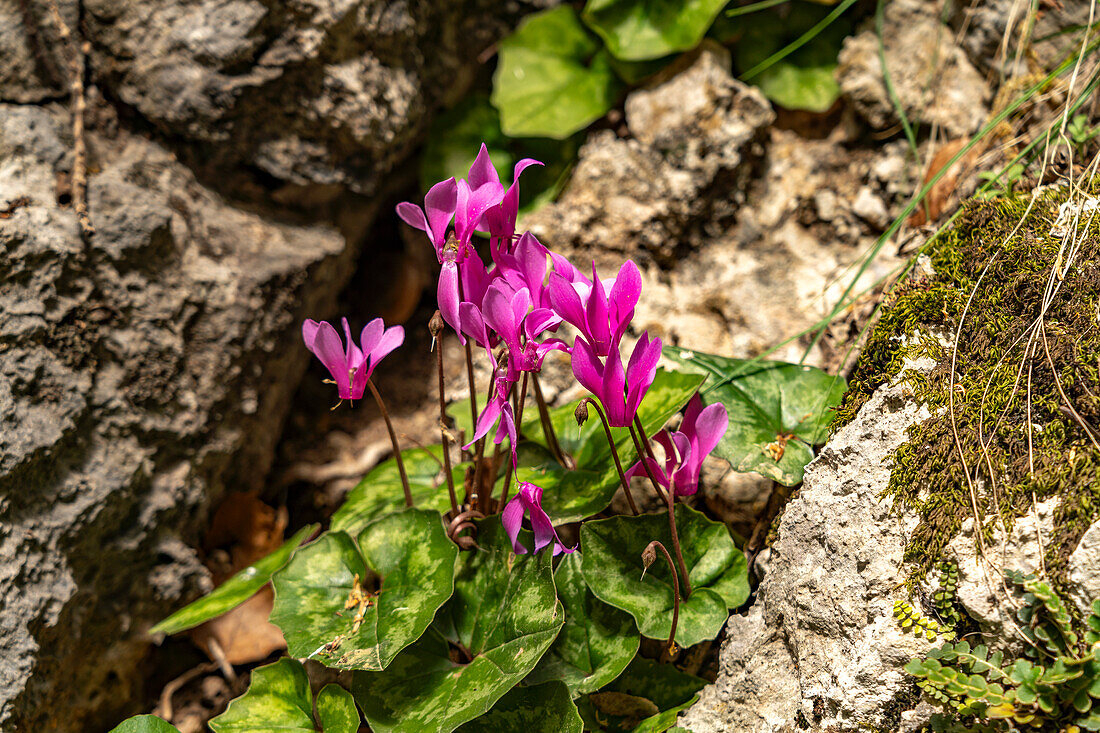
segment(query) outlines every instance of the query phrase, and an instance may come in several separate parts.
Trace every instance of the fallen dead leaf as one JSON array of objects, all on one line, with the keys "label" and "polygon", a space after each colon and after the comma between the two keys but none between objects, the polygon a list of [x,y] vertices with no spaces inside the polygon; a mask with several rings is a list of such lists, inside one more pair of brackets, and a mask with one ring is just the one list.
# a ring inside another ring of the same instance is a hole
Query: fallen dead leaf
[{"label": "fallen dead leaf", "polygon": [[203,624],[191,631],[191,639],[213,658],[217,655],[211,652],[211,640],[217,643],[226,661],[233,665],[247,664],[265,659],[274,652],[286,648],[286,642],[280,629],[268,620],[274,601],[272,586],[268,584],[241,605],[222,615]]},{"label": "fallen dead leaf", "polygon": [[[971,170],[978,159],[984,146],[980,144],[973,147],[949,168],[930,190],[919,206],[910,216],[907,223],[912,226],[919,226],[936,221],[946,208],[959,183],[959,179]],[[922,188],[926,185],[950,162],[952,158],[970,142],[970,138],[960,138],[944,144],[931,159],[922,182]]]}]

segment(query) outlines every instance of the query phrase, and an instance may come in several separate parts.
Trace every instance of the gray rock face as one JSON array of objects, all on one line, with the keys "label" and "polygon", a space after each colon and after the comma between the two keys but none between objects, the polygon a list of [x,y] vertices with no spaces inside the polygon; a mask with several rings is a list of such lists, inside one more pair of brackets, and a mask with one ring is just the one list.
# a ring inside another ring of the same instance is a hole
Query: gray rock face
[{"label": "gray rock face", "polygon": [[90,205],[98,231],[89,244],[82,243],[74,213],[55,204],[55,177],[67,149],[58,132],[67,128],[67,113],[40,107],[0,106],[0,203],[25,195],[31,201],[0,224],[0,493],[0,726],[11,731],[80,731],[106,727],[141,691],[135,665],[147,649],[149,624],[210,582],[190,547],[209,505],[227,490],[257,487],[269,463],[289,399],[305,366],[306,352],[295,347],[297,325],[304,314],[330,311],[334,295],[349,274],[350,249],[331,227],[282,225],[234,207],[203,187],[168,151],[144,139],[124,136],[103,151],[102,170],[91,179]]},{"label": "gray rock face", "polygon": [[1087,613],[1093,601],[1100,598],[1100,522],[1095,522],[1086,530],[1077,547],[1068,559],[1067,585],[1069,592],[1069,598],[1083,614]]},{"label": "gray rock face", "polygon": [[[961,47],[955,44],[955,33],[939,19],[940,3],[923,0],[897,0],[887,4],[885,11],[883,41],[886,63],[896,94],[909,120],[938,125],[951,138],[969,135],[985,122],[992,94],[990,88]],[[838,60],[837,78],[843,94],[873,128],[884,129],[900,122],[884,81],[877,33],[871,29],[846,39]]]},{"label": "gray rock face", "polygon": [[380,0],[303,0],[281,4],[257,0],[155,0],[137,3],[114,0],[85,0],[84,9],[94,44],[94,66],[101,81],[122,101],[169,135],[184,140],[182,147],[204,172],[224,172],[236,164],[253,167],[282,184],[329,186],[373,194],[383,176],[408,154],[441,100],[456,99],[473,79],[475,57],[507,30],[509,21],[543,3],[454,0],[415,2]]},{"label": "gray rock face", "polygon": [[699,702],[682,715],[678,724],[697,733],[794,731],[808,727],[814,730],[896,729],[897,698],[913,686],[901,666],[930,647],[932,642],[903,633],[892,616],[893,601],[904,598],[902,556],[906,540],[917,519],[907,512],[896,513],[889,499],[880,498],[890,479],[889,457],[906,439],[906,429],[929,415],[927,409],[905,398],[903,386],[880,388],[852,422],[837,432],[807,470],[801,494],[786,507],[757,598],[747,615],[731,617],[721,655],[718,681],[703,690]]}]

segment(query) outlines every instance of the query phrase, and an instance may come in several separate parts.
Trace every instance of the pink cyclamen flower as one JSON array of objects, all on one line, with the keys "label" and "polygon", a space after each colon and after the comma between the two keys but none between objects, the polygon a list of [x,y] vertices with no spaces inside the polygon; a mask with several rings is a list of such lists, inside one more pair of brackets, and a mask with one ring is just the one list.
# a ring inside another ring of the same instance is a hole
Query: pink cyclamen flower
[{"label": "pink cyclamen flower", "polygon": [[[663,431],[653,437],[663,448],[665,455],[665,464],[663,468],[655,461],[647,457],[646,460],[655,479],[666,489],[672,489],[675,496],[693,495],[697,492],[700,473],[704,459],[712,452],[728,428],[728,415],[725,406],[719,403],[704,407],[698,394],[689,402],[679,430],[671,433]],[[626,476],[644,475],[645,469],[639,461],[626,472]]]},{"label": "pink cyclamen flower", "polygon": [[342,323],[346,338],[346,346],[332,325],[327,322],[318,322],[308,319],[303,323],[302,334],[307,348],[317,356],[329,371],[337,387],[340,399],[356,400],[361,398],[374,369],[382,359],[403,343],[405,330],[400,325],[386,328],[382,318],[375,318],[362,329],[359,346],[353,340],[348,320],[344,318]]},{"label": "pink cyclamen flower", "polygon": [[548,545],[553,545],[552,553],[555,557],[562,552],[573,553],[577,547],[570,548],[563,546],[549,517],[541,506],[542,488],[527,482],[519,482],[518,494],[512,498],[505,507],[502,514],[502,523],[512,544],[513,550],[516,554],[525,554],[529,551],[518,540],[524,514],[529,516],[534,536],[534,553],[538,553]]},{"label": "pink cyclamen flower", "polygon": [[499,445],[507,435],[510,442],[511,457],[513,468],[517,467],[517,433],[513,408],[508,396],[515,380],[508,380],[507,369],[497,369],[492,387],[493,395],[479,415],[474,436],[464,449],[468,449],[478,440],[488,433],[493,426],[497,427],[493,442]]},{"label": "pink cyclamen flower", "polygon": [[536,340],[551,325],[555,323],[550,312],[546,310],[531,311],[531,295],[525,287],[514,291],[506,281],[498,280],[487,288],[482,311],[485,325],[498,335],[508,347],[508,378],[514,382],[520,371],[530,372],[539,371],[546,354],[555,349],[566,350],[566,344],[558,339],[549,339],[541,343]]},{"label": "pink cyclamen flower", "polygon": [[616,277],[610,283],[609,294],[605,283],[599,279],[593,262],[591,283],[577,273],[573,281],[559,273],[559,263],[555,260],[555,271],[550,274],[549,282],[550,300],[554,311],[562,318],[580,330],[596,355],[602,357],[616,350],[621,339],[634,314],[634,309],[640,297],[641,277],[637,266],[628,259],[621,267]]},{"label": "pink cyclamen flower", "polygon": [[573,373],[583,386],[600,400],[611,426],[626,427],[632,424],[642,399],[655,377],[657,365],[660,358],[662,342],[658,337],[650,340],[646,332],[636,344],[625,370],[617,347],[606,358],[606,363],[601,361],[590,344],[583,339],[577,338],[571,351]]}]

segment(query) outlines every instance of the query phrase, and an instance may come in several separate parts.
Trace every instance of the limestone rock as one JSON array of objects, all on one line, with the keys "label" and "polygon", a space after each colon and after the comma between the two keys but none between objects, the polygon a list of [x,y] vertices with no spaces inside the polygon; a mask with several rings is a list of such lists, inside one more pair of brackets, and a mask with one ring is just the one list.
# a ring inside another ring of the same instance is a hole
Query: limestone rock
[{"label": "limestone rock", "polygon": [[[885,7],[883,42],[887,67],[897,96],[910,121],[937,125],[951,138],[963,137],[974,132],[985,122],[992,93],[987,83],[960,46],[955,44],[955,33],[938,18],[940,3],[923,0],[896,0]],[[846,39],[838,60],[837,77],[842,93],[873,128],[883,129],[900,123],[884,82],[879,52],[879,37],[873,28]]]},{"label": "limestone rock", "polygon": [[1087,613],[1095,599],[1100,598],[1100,520],[1089,526],[1076,548],[1068,559],[1067,586],[1069,593],[1069,598],[1083,614]]},{"label": "limestone rock", "polygon": [[74,213],[56,203],[57,174],[66,167],[68,112],[58,108],[0,105],[0,204],[25,196],[29,202],[0,223],[0,557],[0,728],[8,732],[105,730],[143,697],[138,664],[149,646],[149,625],[210,585],[192,548],[209,506],[227,491],[256,487],[262,481],[308,353],[295,347],[302,316],[328,311],[347,276],[351,250],[331,227],[288,225],[235,207],[207,189],[162,146],[125,134],[112,143],[96,141],[101,169],[90,179],[90,207],[98,232],[83,243]]},{"label": "limestone rock", "polygon": [[223,175],[232,166],[253,166],[282,184],[331,186],[369,194],[413,146],[426,127],[430,112],[444,101],[456,98],[473,79],[475,57],[508,29],[509,23],[536,5],[520,0],[499,3],[488,0],[417,2],[326,0],[274,3],[251,0],[156,0],[138,3],[115,0],[85,0],[84,10],[93,44],[92,68],[98,81],[174,141],[203,172]]},{"label": "limestone rock", "polygon": [[593,134],[583,147],[571,181],[558,202],[548,205],[523,222],[548,246],[561,251],[612,252],[622,253],[642,249],[667,262],[692,221],[718,219],[713,209],[723,209],[727,219],[732,212],[731,203],[715,193],[743,190],[752,160],[760,155],[759,137],[775,116],[761,92],[733,78],[727,50],[706,44],[694,57],[690,56],[650,85],[629,95],[625,104],[627,125],[633,137],[626,140],[607,130]]},{"label": "limestone rock", "polygon": [[721,655],[718,681],[703,690],[699,702],[681,716],[678,724],[698,733],[791,731],[809,727],[815,730],[896,729],[897,700],[913,686],[901,667],[912,657],[932,647],[931,642],[902,632],[892,615],[893,601],[904,598],[902,552],[917,517],[906,511],[896,512],[890,499],[881,498],[890,478],[889,457],[906,439],[906,429],[929,415],[927,408],[905,398],[901,385],[880,388],[853,421],[836,433],[807,470],[800,496],[787,505],[755,603],[745,616],[731,617]]}]

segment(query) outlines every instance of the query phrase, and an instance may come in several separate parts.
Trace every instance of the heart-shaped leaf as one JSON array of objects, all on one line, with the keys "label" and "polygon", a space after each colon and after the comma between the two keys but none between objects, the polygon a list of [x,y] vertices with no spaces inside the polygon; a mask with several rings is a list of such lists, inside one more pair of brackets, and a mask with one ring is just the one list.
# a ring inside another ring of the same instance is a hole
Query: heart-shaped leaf
[{"label": "heart-shaped leaf", "polygon": [[[372,469],[348,494],[343,505],[333,514],[330,529],[342,530],[354,536],[370,522],[384,515],[405,508],[404,494],[395,460],[391,458]],[[433,509],[443,513],[450,509],[449,497],[444,481],[441,445],[426,448],[406,450],[402,452],[415,507],[422,509]],[[456,486],[461,486],[465,465],[451,467]]]},{"label": "heart-shaped leaf", "polygon": [[691,49],[698,44],[721,10],[727,4],[727,0],[588,0],[582,14],[585,22],[602,37],[611,53],[617,58],[630,61],[654,59],[675,52]]},{"label": "heart-shaped leaf", "polygon": [[179,733],[178,729],[174,726],[160,718],[152,715],[140,715],[128,719],[110,731],[110,733]]},{"label": "heart-shaped leaf", "polygon": [[678,713],[694,702],[697,692],[707,684],[705,680],[681,671],[671,664],[660,664],[644,657],[636,657],[622,674],[599,692],[580,699],[577,706],[583,718],[593,730],[604,730],[610,733],[638,733],[664,730],[668,728],[665,724],[670,719],[673,726]]},{"label": "heart-shaped leaf", "polygon": [[705,404],[720,402],[726,406],[729,417],[729,427],[715,450],[715,454],[729,461],[734,470],[741,472],[754,471],[789,487],[801,483],[805,467],[813,458],[812,446],[823,443],[827,437],[834,412],[848,387],[843,377],[831,375],[817,368],[795,364],[734,359],[665,346],[664,355],[688,369],[708,375],[709,381],[700,393]]},{"label": "heart-shaped leaf", "polygon": [[[518,479],[536,484],[543,489],[543,506],[555,524],[578,521],[601,511],[609,505],[616,491],[620,490],[620,481],[600,419],[593,409],[586,424],[579,427],[574,416],[578,401],[550,410],[551,421],[562,449],[572,456],[576,464],[575,470],[567,470],[551,458],[549,453],[542,453],[543,461],[530,465],[521,465],[516,474]],[[639,409],[638,414],[648,435],[652,435],[683,407],[703,382],[700,376],[662,370],[658,372]],[[626,428],[612,428],[612,434],[625,470],[636,461],[636,451]],[[527,439],[542,446],[546,443],[537,414],[532,408],[533,415],[525,417],[523,428]]]},{"label": "heart-shaped leaf", "polygon": [[[619,516],[587,522],[581,528],[582,571],[585,580],[595,595],[603,601],[631,614],[643,636],[666,640],[670,630],[674,603],[671,573],[662,554],[645,573],[641,555],[651,540],[661,541],[676,562],[666,513],[635,516]],[[749,590],[745,557],[735,546],[725,526],[712,521],[684,504],[675,506],[676,523],[684,561],[692,587],[691,596],[681,599],[675,642],[685,647],[716,636],[728,617],[728,610],[742,604],[748,596]]]},{"label": "heart-shaped leaf", "polygon": [[555,583],[558,595],[565,609],[565,624],[553,645],[525,681],[529,685],[551,680],[563,680],[573,697],[596,690],[619,676],[636,654],[640,641],[634,622],[628,614],[604,603],[595,597],[585,584],[581,571],[581,559],[579,553],[574,553],[562,559],[555,572]]},{"label": "heart-shaped leaf", "polygon": [[477,540],[482,550],[461,553],[455,577],[455,593],[449,602],[439,611],[427,634],[396,657],[384,672],[356,672],[352,690],[374,733],[446,733],[488,711],[505,693],[531,671],[553,641],[563,623],[564,612],[555,595],[550,553],[515,556],[498,517],[477,522]]},{"label": "heart-shaped leaf", "polygon": [[367,525],[358,536],[358,546],[344,531],[331,532],[300,551],[289,565],[274,577],[275,603],[270,618],[284,632],[290,656],[315,659],[333,668],[383,670],[400,651],[423,634],[440,606],[451,596],[457,547],[448,538],[438,512],[413,508],[385,516]]},{"label": "heart-shaped leaf", "polygon": [[610,66],[607,54],[587,32],[571,6],[566,5],[527,16],[514,33],[500,42],[498,66],[493,79],[492,104],[500,111],[503,134],[513,137],[544,137],[563,139],[584,128],[604,115],[614,104],[620,86]]},{"label": "heart-shaped leaf", "polygon": [[273,664],[255,669],[252,673],[249,688],[244,695],[231,701],[226,711],[211,720],[209,724],[214,733],[270,733],[292,731],[307,733],[357,733],[360,719],[353,700],[347,692],[332,684],[325,687],[318,696],[319,720],[315,721],[308,677],[301,663],[292,659],[283,659]]},{"label": "heart-shaped leaf", "polygon": [[159,623],[151,629],[150,633],[173,634],[190,629],[225,613],[242,604],[268,583],[274,573],[284,567],[296,549],[317,529],[318,525],[308,525],[300,530],[274,552],[236,573],[208,595],[184,607]]},{"label": "heart-shaped leaf", "polygon": [[583,721],[571,699],[569,689],[561,681],[553,681],[533,686],[517,686],[502,697],[487,714],[462,725],[458,733],[500,733],[506,731],[514,731],[526,733],[582,733]]}]

